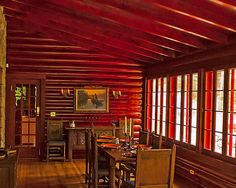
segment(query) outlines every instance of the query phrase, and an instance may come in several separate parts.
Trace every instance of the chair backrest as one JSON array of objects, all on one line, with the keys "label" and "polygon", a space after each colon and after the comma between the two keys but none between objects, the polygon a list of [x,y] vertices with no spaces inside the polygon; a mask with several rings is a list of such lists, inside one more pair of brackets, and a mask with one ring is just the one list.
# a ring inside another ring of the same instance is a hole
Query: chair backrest
[{"label": "chair backrest", "polygon": [[89,164],[90,167],[88,168],[92,167],[90,166],[91,164],[91,130],[87,129],[85,131],[85,144],[86,158],[86,163]]},{"label": "chair backrest", "polygon": [[152,149],[161,149],[162,141],[162,135],[157,135],[153,133],[152,132],[149,136],[149,145],[152,146]]},{"label": "chair backrest", "polygon": [[176,146],[174,145],[172,149],[162,149],[142,150],[138,150],[137,155],[136,179],[135,187],[138,188],[172,188],[173,186],[174,175],[175,163],[176,150]]},{"label": "chair backrest", "polygon": [[97,136],[98,137],[103,135],[107,135],[114,136],[115,138],[116,134],[116,129],[115,125],[111,126],[91,126],[91,128],[92,132],[96,134]]},{"label": "chair backrest", "polygon": [[92,179],[92,183],[94,188],[97,188],[98,186],[98,157],[97,142],[97,138],[96,134],[93,134],[92,132],[91,137],[91,165]]},{"label": "chair backrest", "polygon": [[47,123],[47,140],[50,141],[62,141],[63,139],[63,122],[58,120],[49,120]]},{"label": "chair backrest", "polygon": [[149,141],[149,132],[148,131],[140,130],[139,133],[139,144],[143,144],[148,145]]}]

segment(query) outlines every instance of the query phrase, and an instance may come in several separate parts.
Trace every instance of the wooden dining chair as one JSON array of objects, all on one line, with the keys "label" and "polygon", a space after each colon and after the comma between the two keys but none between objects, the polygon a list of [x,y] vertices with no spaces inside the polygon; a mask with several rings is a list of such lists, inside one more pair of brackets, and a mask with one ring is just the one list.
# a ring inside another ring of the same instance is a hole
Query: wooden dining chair
[{"label": "wooden dining chair", "polygon": [[[136,166],[136,162],[129,162],[125,163],[122,163],[120,168],[122,172],[123,176],[122,179],[124,179],[128,180],[133,176],[134,176]],[[148,145],[149,143],[149,133],[148,131],[140,130],[139,133],[139,144],[141,144]]]},{"label": "wooden dining chair", "polygon": [[[96,134],[91,134],[91,162],[90,160],[91,168],[91,184],[89,184],[89,188],[92,184],[92,188],[105,187],[109,187],[109,166],[108,161],[100,161],[99,158],[100,154],[98,152],[97,142],[97,138]],[[116,168],[115,175],[115,176],[117,180],[118,188],[120,188],[121,182],[121,176],[120,172],[118,168]],[[99,181],[102,180],[104,181]]]},{"label": "wooden dining chair", "polygon": [[162,135],[158,135],[154,133],[150,133],[149,138],[149,145],[152,146],[152,149],[161,149],[162,145]]},{"label": "wooden dining chair", "polygon": [[[107,181],[105,181],[109,176],[109,171],[107,167],[105,168],[99,168],[98,157],[97,139],[97,138],[96,134],[91,134],[91,162],[90,160],[91,168],[91,182],[92,188],[105,187],[109,187],[109,185]],[[105,180],[102,182],[98,181],[101,179]],[[90,188],[90,185],[89,186]]]},{"label": "wooden dining chair", "polygon": [[176,146],[174,145],[172,149],[162,149],[142,150],[138,150],[137,155],[137,157],[135,181],[123,181],[122,187],[125,188],[172,188],[173,186],[174,176],[175,164],[176,150]]},{"label": "wooden dining chair", "polygon": [[85,176],[85,183],[88,184],[86,183],[90,184],[91,182],[91,130],[87,129],[85,131],[85,144],[86,160]]},{"label": "wooden dining chair", "polygon": [[149,141],[149,132],[144,130],[140,130],[139,133],[139,144],[143,144],[148,145]]},{"label": "wooden dining chair", "polygon": [[52,160],[61,160],[65,161],[66,157],[65,155],[66,145],[64,138],[63,131],[63,122],[59,120],[48,120],[47,123],[47,161]]}]

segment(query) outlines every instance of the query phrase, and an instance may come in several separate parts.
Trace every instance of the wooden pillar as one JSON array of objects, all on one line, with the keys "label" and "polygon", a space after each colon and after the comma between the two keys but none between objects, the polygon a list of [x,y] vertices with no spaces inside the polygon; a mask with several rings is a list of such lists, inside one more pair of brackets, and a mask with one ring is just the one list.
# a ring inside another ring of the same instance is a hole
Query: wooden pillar
[{"label": "wooden pillar", "polygon": [[4,147],[5,145],[5,99],[6,81],[6,23],[5,18],[3,14],[3,9],[4,8],[0,7],[0,147]]}]

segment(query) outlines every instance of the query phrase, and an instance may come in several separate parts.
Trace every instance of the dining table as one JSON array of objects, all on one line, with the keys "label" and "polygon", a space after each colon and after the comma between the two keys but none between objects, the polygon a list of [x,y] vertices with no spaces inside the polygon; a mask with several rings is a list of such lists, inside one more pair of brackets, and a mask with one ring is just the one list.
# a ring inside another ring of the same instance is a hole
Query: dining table
[{"label": "dining table", "polygon": [[122,144],[115,144],[105,143],[103,144],[98,145],[98,150],[99,154],[106,158],[109,163],[109,186],[110,188],[114,188],[115,186],[115,171],[117,163],[135,162],[136,160],[136,155],[133,151],[135,151],[128,148],[123,147]]}]

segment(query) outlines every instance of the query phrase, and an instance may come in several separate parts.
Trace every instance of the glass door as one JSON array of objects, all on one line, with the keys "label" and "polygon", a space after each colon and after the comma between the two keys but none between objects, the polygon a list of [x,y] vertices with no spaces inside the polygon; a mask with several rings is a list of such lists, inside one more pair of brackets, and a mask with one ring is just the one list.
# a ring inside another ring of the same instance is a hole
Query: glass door
[{"label": "glass door", "polygon": [[39,126],[40,118],[39,120],[40,112],[39,104],[40,100],[40,91],[39,93],[40,80],[12,80],[9,89],[10,94],[8,96],[8,105],[9,111],[8,109],[9,114],[7,114],[8,118],[8,125],[7,129],[8,134],[6,140],[8,144],[8,147],[12,147],[19,148],[20,152],[20,157],[34,158],[39,156]]}]

